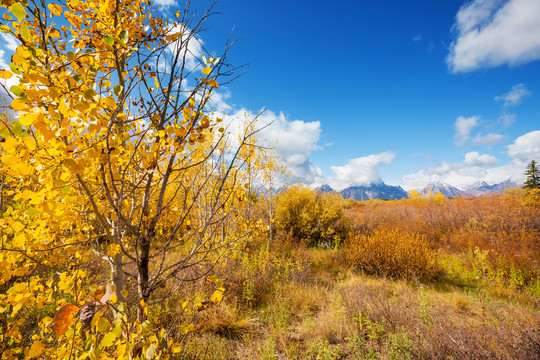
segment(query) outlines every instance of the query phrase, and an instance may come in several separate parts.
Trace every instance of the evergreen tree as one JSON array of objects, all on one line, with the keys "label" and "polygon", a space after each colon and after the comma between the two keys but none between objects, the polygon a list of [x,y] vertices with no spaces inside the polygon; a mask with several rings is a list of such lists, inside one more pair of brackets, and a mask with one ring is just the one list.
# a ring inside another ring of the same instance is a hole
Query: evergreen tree
[{"label": "evergreen tree", "polygon": [[531,160],[531,162],[529,163],[526,171],[525,174],[527,177],[523,187],[526,189],[540,189],[540,171],[538,167],[537,163],[535,160]]}]

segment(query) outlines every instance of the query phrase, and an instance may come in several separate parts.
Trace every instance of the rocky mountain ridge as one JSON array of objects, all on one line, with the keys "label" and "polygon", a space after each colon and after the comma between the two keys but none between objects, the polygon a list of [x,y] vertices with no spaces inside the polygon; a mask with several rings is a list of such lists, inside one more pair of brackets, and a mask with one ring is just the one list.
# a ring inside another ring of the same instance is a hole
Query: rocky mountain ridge
[{"label": "rocky mountain ridge", "polygon": [[[477,182],[466,187],[462,190],[443,182],[437,182],[431,183],[422,189],[417,190],[421,195],[425,197],[437,194],[439,191],[445,198],[468,197],[474,197],[483,196],[496,193],[502,193],[508,188],[515,188],[521,186],[509,180],[503,182],[491,185],[484,181]],[[341,194],[346,199],[351,198],[357,200],[382,199],[385,200],[402,199],[408,197],[408,193],[400,186],[396,186],[388,185],[381,181],[381,182],[368,185],[356,186],[351,186],[337,192]],[[314,189],[321,193],[335,191],[329,185],[325,184]]]}]

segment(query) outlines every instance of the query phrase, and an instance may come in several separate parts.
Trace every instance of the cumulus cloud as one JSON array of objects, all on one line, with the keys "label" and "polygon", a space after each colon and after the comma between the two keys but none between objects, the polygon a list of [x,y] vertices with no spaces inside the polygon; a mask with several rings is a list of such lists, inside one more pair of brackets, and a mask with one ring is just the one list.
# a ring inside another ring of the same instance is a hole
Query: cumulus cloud
[{"label": "cumulus cloud", "polygon": [[474,151],[473,152],[469,152],[465,154],[465,158],[463,162],[465,165],[472,166],[492,166],[497,164],[497,159],[493,156],[486,154],[482,154],[481,156],[478,152]]},{"label": "cumulus cloud", "polygon": [[474,0],[461,7],[456,16],[456,21],[453,27],[456,37],[450,47],[450,52],[446,60],[450,70],[455,73],[471,71],[487,67],[495,67],[505,64],[516,65],[540,59],[540,7],[540,0]]},{"label": "cumulus cloud", "polygon": [[540,130],[536,130],[523,135],[517,138],[514,143],[508,146],[508,154],[514,159],[523,163],[527,163],[531,160],[540,160]]},{"label": "cumulus cloud", "polygon": [[346,164],[342,166],[332,166],[331,170],[335,173],[335,177],[330,178],[326,180],[333,189],[341,190],[349,186],[368,185],[374,183],[380,183],[382,180],[378,168],[382,166],[389,165],[395,157],[394,153],[390,151],[380,153],[358,158],[352,159]]},{"label": "cumulus cloud", "polygon": [[499,96],[494,97],[495,101],[503,101],[505,107],[518,105],[522,100],[524,98],[531,95],[531,92],[527,89],[523,83],[513,86],[509,92]]},{"label": "cumulus cloud", "polygon": [[454,139],[457,146],[462,146],[469,140],[472,129],[478,126],[478,122],[481,116],[474,116],[467,118],[463,116],[459,116],[456,121],[454,125],[455,129],[455,135]]},{"label": "cumulus cloud", "polygon": [[536,159],[540,159],[540,130],[536,130],[525,134],[517,138],[512,144],[508,145],[508,154],[512,160],[502,166],[493,166],[497,164],[497,159],[489,154],[480,154],[477,152],[470,152],[465,154],[463,162],[457,163],[448,163],[444,162],[434,167],[420,170],[416,173],[407,175],[403,178],[405,189],[424,188],[430,182],[442,181],[459,188],[463,188],[477,181],[485,181],[491,184],[499,183],[509,179],[518,184],[524,182],[524,177],[523,173],[527,163],[531,160]]}]

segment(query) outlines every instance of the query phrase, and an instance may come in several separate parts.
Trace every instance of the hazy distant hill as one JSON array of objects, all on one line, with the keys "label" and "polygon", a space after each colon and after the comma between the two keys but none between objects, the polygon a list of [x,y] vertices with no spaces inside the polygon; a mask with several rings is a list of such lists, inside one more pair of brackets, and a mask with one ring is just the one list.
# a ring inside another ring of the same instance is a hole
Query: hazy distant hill
[{"label": "hazy distant hill", "polygon": [[510,180],[505,181],[497,184],[490,185],[484,181],[480,181],[468,186],[463,191],[464,196],[481,196],[496,193],[504,193],[505,189],[510,188],[515,188],[521,186],[515,183]]},{"label": "hazy distant hill", "polygon": [[442,182],[434,182],[429,184],[420,191],[421,195],[425,197],[431,194],[436,194],[439,192],[446,198],[454,198],[462,196],[462,192],[458,189],[446,183]]}]

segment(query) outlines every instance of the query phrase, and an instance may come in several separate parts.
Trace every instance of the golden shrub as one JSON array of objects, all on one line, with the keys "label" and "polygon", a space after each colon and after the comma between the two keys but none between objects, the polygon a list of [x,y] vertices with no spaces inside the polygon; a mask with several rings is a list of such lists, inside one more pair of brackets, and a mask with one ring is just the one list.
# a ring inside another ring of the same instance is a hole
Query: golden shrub
[{"label": "golden shrub", "polygon": [[343,212],[345,208],[346,202],[339,194],[332,192],[320,194],[313,190],[300,185],[295,185],[278,195],[275,217],[278,230],[291,235],[296,240],[311,246],[322,244],[320,243],[332,244],[336,243],[344,234],[345,226],[342,219]]},{"label": "golden shrub", "polygon": [[367,273],[394,278],[416,279],[429,280],[434,278],[439,274],[440,270],[437,264],[437,255],[435,251],[431,250],[425,236],[420,234],[402,232],[395,229],[379,229],[370,234],[351,233],[343,248],[344,257],[349,264]]}]

